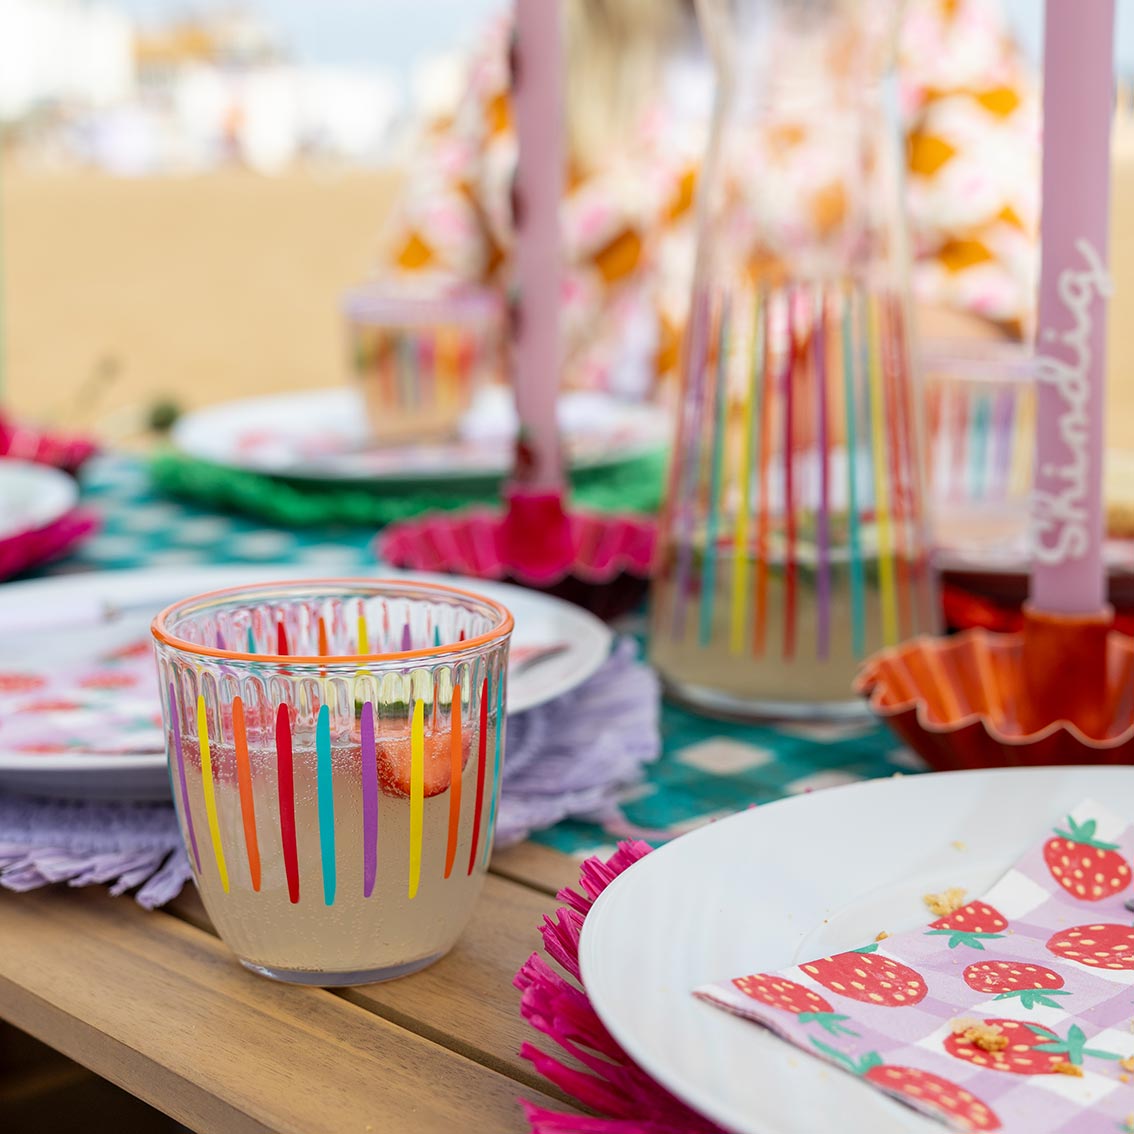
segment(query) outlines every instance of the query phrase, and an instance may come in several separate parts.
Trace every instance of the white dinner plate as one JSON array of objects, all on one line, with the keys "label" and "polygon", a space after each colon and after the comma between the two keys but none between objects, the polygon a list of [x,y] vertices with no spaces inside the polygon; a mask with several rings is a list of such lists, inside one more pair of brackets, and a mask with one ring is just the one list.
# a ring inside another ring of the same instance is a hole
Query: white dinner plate
[{"label": "white dinner plate", "polygon": [[[150,620],[161,608],[181,598],[229,586],[311,576],[311,568],[268,566],[181,569],[146,569],[65,576],[0,586],[0,713],[5,699],[19,697],[25,712],[0,716],[0,788],[69,797],[157,799],[169,796],[159,703],[148,647]],[[508,685],[508,713],[526,711],[564,694],[590,677],[609,656],[611,630],[593,615],[567,602],[511,585],[480,580],[381,569],[374,575],[440,582],[483,594],[504,603],[514,615],[513,652],[518,659],[544,645],[565,647],[529,664],[515,666]],[[68,684],[60,690],[57,673],[67,666]]]},{"label": "white dinner plate", "polygon": [[859,946],[883,930],[895,934],[925,923],[922,895],[958,885],[974,896],[984,891],[1076,804],[1090,796],[1127,815],[1134,814],[1134,768],[1087,767],[1004,769],[892,778],[824,790],[755,808],[683,836],[634,865],[602,894],[584,923],[580,951],[583,980],[596,1010],[614,1037],[649,1074],[698,1111],[738,1134],[936,1134],[945,1128],[748,1022],[692,997],[693,987],[757,971],[771,971]]},{"label": "white dinner plate", "polygon": [[[272,475],[311,480],[407,483],[499,478],[511,469],[516,416],[509,397],[502,391],[490,391],[471,412],[464,437],[450,442],[377,445],[370,440],[362,397],[352,386],[231,401],[186,414],[174,427],[171,441],[185,454],[225,466]],[[664,447],[670,435],[667,415],[656,407],[627,404],[597,393],[563,394],[558,411],[569,463],[576,469],[605,467]]]},{"label": "white dinner plate", "polygon": [[[999,541],[988,540],[982,545],[967,544],[963,537],[957,538],[959,530],[972,529],[974,516],[970,515],[951,530],[938,514],[933,558],[934,566],[939,570],[959,574],[983,576],[1029,576],[1031,568],[1031,551],[1026,531]],[[1110,580],[1134,575],[1134,539],[1106,539],[1103,543],[1103,558]],[[1009,532],[1014,525],[1005,518],[992,515],[985,522],[986,530],[991,531],[999,524],[1001,532]]]},{"label": "white dinner plate", "polygon": [[78,489],[74,479],[60,470],[41,464],[0,457],[0,539],[11,538],[21,533],[45,527],[57,520],[77,505]]}]

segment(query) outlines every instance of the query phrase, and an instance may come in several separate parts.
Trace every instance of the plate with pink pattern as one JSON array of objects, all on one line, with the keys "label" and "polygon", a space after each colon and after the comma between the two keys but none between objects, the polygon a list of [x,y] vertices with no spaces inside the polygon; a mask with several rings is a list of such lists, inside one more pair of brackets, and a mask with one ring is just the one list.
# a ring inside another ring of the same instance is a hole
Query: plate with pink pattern
[{"label": "plate with pink pattern", "polygon": [[[150,621],[163,607],[180,598],[238,584],[308,576],[312,572],[291,566],[267,565],[170,570],[146,569],[65,576],[6,585],[0,589],[0,789],[72,797],[165,799],[169,792],[161,714],[149,628]],[[607,660],[612,632],[593,615],[560,599],[505,584],[448,577],[444,581],[491,595],[507,605],[515,617],[508,695],[508,712],[522,712],[570,691],[593,674]],[[415,574],[383,569],[384,576]]]},{"label": "plate with pink pattern", "polygon": [[[173,446],[186,455],[219,465],[274,476],[316,481],[398,484],[429,482],[497,481],[511,470],[517,421],[511,397],[505,390],[485,390],[461,424],[459,435],[447,441],[375,444],[370,436],[359,391],[345,387],[236,400],[197,410],[178,420],[172,434]],[[666,448],[671,430],[668,415],[655,405],[631,404],[596,392],[568,392],[560,399],[558,416],[568,463],[574,470],[604,468]]]}]

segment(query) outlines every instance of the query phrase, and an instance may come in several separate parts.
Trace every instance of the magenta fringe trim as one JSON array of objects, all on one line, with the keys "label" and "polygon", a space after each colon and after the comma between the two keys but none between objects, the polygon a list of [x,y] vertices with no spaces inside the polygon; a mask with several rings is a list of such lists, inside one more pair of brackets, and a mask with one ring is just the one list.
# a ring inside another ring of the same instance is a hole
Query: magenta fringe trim
[{"label": "magenta fringe trim", "polygon": [[651,851],[649,844],[637,841],[621,843],[611,859],[590,858],[581,865],[580,890],[563,889],[556,897],[567,904],[545,919],[541,931],[547,955],[567,974],[567,978],[554,970],[538,953],[533,953],[517,974],[514,984],[521,992],[521,1015],[537,1030],[553,1042],[577,1067],[526,1042],[520,1052],[543,1076],[595,1114],[590,1116],[557,1112],[523,1102],[533,1134],[721,1134],[719,1128],[686,1106],[640,1069],[613,1039],[595,1012],[580,982],[578,946],[582,925],[595,900],[616,877]]},{"label": "magenta fringe trim", "polygon": [[25,426],[18,426],[0,410],[0,455],[54,466],[70,473],[76,472],[97,450],[94,442],[84,437],[42,431]]},{"label": "magenta fringe trim", "polygon": [[98,521],[94,514],[83,509],[73,509],[45,527],[20,532],[0,541],[0,581],[22,572],[48,562],[69,552],[74,546],[98,529]]}]

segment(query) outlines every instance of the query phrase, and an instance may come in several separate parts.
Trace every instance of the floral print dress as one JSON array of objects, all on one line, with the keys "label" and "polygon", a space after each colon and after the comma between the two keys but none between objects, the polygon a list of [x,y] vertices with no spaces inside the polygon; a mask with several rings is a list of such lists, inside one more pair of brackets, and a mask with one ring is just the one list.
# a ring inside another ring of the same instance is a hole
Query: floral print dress
[{"label": "floral print dress", "polygon": [[[1039,117],[1037,85],[996,5],[988,0],[911,0],[906,9],[900,49],[901,104],[908,143],[908,204],[916,256],[914,286],[918,302],[972,313],[1020,336],[1030,325],[1037,264]],[[705,144],[704,120],[668,109],[664,99],[649,113],[623,151],[595,170],[568,169],[561,219],[566,265],[563,293],[566,386],[606,390],[633,398],[648,396],[675,371],[693,269],[693,220],[699,159]],[[470,63],[464,95],[453,117],[429,124],[387,238],[383,273],[427,273],[507,290],[513,234],[510,189],[517,151],[509,96],[508,27],[500,22]],[[818,220],[839,205],[841,186],[802,180],[797,205]],[[805,164],[809,138],[804,127],[776,139],[778,161]]]}]

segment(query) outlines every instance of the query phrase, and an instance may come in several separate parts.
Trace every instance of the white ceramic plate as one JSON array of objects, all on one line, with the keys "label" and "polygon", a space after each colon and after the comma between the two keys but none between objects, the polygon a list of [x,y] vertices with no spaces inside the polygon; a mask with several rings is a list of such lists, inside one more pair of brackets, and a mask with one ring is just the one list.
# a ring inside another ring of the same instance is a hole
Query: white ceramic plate
[{"label": "white ceramic plate", "polygon": [[882,930],[898,933],[925,922],[921,895],[959,885],[975,896],[986,889],[1064,813],[1089,796],[1121,813],[1134,814],[1134,768],[1087,767],[989,770],[894,778],[823,790],[746,811],[675,840],[630,869],[604,892],[584,924],[580,950],[583,980],[599,1015],[620,1044],[646,1071],[693,1107],[737,1134],[930,1134],[945,1128],[740,1018],[693,998],[693,987],[749,972],[772,970],[859,946]]},{"label": "white ceramic plate", "polygon": [[[75,675],[74,688],[27,691],[27,700],[41,720],[30,737],[90,736],[89,742],[63,751],[19,751],[3,742],[4,722],[0,721],[0,788],[70,797],[166,798],[168,786],[156,688],[149,689],[149,651],[129,664],[129,673],[142,675],[132,688],[113,687],[114,666],[103,663],[108,654],[148,641],[150,620],[160,609],[179,598],[229,586],[312,575],[310,569],[269,566],[171,570],[147,569],[59,577],[0,586],[0,684],[50,674],[62,663]],[[522,712],[562,695],[590,677],[609,655],[611,630],[590,613],[563,601],[514,586],[471,579],[384,570],[376,574],[442,582],[484,594],[505,604],[515,616],[513,647],[521,657],[526,649],[564,643],[565,649],[514,671],[508,685],[508,712]]]},{"label": "white ceramic plate", "polygon": [[76,505],[78,498],[77,485],[71,477],[57,469],[39,464],[2,457],[0,461],[0,539],[11,538],[21,533],[45,527],[62,517]]},{"label": "white ceramic plate", "polygon": [[[370,441],[362,398],[356,389],[344,387],[227,402],[188,414],[178,421],[172,433],[173,444],[185,454],[221,465],[272,475],[313,480],[415,482],[498,478],[508,472],[512,464],[515,422],[511,399],[492,392],[471,411],[464,438],[449,443],[375,446]],[[560,402],[560,421],[570,464],[575,468],[601,467],[658,449],[668,442],[669,426],[665,413],[654,407],[630,405],[596,394],[565,394]]]},{"label": "white ceramic plate", "polygon": [[[966,545],[963,538],[952,538],[947,527],[939,522],[933,558],[934,565],[938,570],[969,575],[1000,576],[1026,576],[1030,574],[1031,552],[1026,532],[1021,530],[1017,535],[994,544],[991,540],[978,549]],[[1106,539],[1103,545],[1103,557],[1111,580],[1134,575],[1134,539]],[[985,530],[994,530],[999,523],[1002,533],[1020,525],[1006,518],[989,515],[985,521]],[[975,515],[969,514],[956,528],[972,528]]]}]

